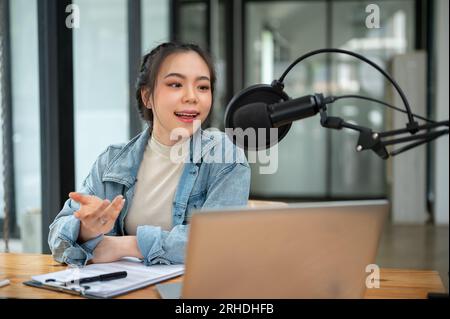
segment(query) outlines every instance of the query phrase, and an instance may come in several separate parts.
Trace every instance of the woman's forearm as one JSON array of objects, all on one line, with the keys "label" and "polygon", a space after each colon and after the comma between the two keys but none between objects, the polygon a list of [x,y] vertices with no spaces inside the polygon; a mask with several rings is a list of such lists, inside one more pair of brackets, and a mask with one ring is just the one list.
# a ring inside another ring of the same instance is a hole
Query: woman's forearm
[{"label": "woman's forearm", "polygon": [[122,257],[133,257],[137,258],[142,259],[143,257],[138,246],[136,236],[121,236],[120,239],[120,248],[119,250]]},{"label": "woman's forearm", "polygon": [[104,236],[101,242],[97,246],[94,251],[93,263],[104,263],[117,261],[125,257],[133,257],[141,259],[143,258],[141,253],[137,244],[136,236]]},{"label": "woman's forearm", "polygon": [[83,226],[81,222],[80,221],[80,226],[79,235],[77,241],[78,243],[82,244],[100,235],[101,234],[96,234],[90,231]]}]

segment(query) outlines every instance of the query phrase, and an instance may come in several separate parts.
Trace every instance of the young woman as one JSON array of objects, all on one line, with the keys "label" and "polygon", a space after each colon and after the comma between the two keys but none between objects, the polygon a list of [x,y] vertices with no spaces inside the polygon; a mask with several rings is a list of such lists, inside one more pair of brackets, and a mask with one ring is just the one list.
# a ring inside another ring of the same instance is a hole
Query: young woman
[{"label": "young woman", "polygon": [[[148,128],[125,145],[110,145],[96,160],[80,191],[71,193],[63,208],[50,227],[49,243],[54,259],[61,263],[85,265],[90,261],[96,263],[111,262],[127,256],[140,258],[146,265],[161,263],[183,263],[192,209],[247,205],[250,183],[250,169],[243,151],[232,144],[223,132],[198,130],[193,124],[203,122],[207,117],[212,107],[215,79],[215,72],[209,56],[196,45],[188,44],[163,43],[144,56],[137,82],[136,98],[141,116],[149,123]],[[185,160],[174,160],[174,148],[181,144],[190,146],[178,157]],[[222,153],[222,161],[217,161],[217,153]],[[184,131],[184,137],[173,133]],[[194,140],[198,142],[197,149],[193,145]]]}]

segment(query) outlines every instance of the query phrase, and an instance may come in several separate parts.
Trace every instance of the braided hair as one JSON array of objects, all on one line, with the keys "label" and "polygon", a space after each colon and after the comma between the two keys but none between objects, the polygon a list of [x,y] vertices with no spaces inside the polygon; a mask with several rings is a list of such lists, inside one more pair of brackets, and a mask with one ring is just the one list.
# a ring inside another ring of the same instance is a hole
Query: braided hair
[{"label": "braided hair", "polygon": [[137,106],[140,115],[143,119],[151,124],[153,121],[153,114],[152,110],[147,108],[145,101],[142,100],[141,90],[148,89],[148,96],[154,96],[154,90],[156,85],[158,73],[161,66],[165,59],[170,55],[176,53],[180,53],[192,51],[195,52],[204,60],[208,67],[210,72],[210,82],[212,95],[214,94],[214,90],[216,77],[214,66],[210,55],[196,44],[188,44],[172,42],[167,42],[159,45],[143,56],[138,77],[135,85]]}]

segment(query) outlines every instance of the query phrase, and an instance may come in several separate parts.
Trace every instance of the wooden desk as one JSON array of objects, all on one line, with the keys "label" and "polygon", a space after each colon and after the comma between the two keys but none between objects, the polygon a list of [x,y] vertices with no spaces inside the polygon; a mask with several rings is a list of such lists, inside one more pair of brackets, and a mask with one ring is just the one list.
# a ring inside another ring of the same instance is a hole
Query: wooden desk
[{"label": "wooden desk", "polygon": [[[23,285],[24,281],[30,280],[32,275],[34,275],[63,270],[67,267],[59,264],[53,260],[50,255],[28,254],[10,254],[0,253],[0,280],[7,279],[11,281],[10,285],[0,288],[0,298],[55,299],[66,299],[83,298],[75,296],[27,286]],[[436,271],[418,270],[392,269],[385,269],[381,268],[380,288],[367,290],[365,298],[372,299],[377,298],[426,298],[428,292],[446,292],[439,275]],[[154,285],[133,292],[117,298],[150,299],[157,299],[159,296]],[[177,277],[166,282],[177,282],[182,280],[182,277]]]}]

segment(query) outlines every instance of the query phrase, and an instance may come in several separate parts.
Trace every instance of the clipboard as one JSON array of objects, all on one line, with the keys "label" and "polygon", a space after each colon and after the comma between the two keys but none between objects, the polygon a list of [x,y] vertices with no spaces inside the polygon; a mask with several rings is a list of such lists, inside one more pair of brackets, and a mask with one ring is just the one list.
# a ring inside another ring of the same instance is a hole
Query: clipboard
[{"label": "clipboard", "polygon": [[[85,266],[81,268],[71,268],[61,271],[32,276],[31,280],[22,283],[28,286],[55,291],[93,299],[108,299],[123,295],[133,291],[139,289],[182,275],[184,272],[184,265],[180,264],[176,265],[156,265],[146,266],[138,260],[130,259],[126,258],[116,262],[99,264],[93,264]],[[126,272],[127,276],[122,278],[106,281],[99,281],[84,283],[71,281],[117,272]]]},{"label": "clipboard", "polygon": [[28,281],[23,282],[24,285],[32,287],[50,290],[69,294],[77,296],[85,297],[91,299],[109,299],[107,298],[101,297],[99,296],[91,295],[84,289],[77,289],[74,287],[70,288],[63,286],[62,286],[55,284],[45,284],[38,281],[32,280]]}]

